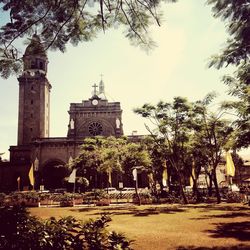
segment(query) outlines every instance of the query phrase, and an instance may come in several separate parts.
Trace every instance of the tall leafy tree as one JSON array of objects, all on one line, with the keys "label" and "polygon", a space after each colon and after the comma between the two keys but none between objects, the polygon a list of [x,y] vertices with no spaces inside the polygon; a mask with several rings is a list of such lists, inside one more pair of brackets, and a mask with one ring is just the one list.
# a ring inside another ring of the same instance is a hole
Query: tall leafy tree
[{"label": "tall leafy tree", "polygon": [[111,172],[124,173],[127,175],[128,179],[132,179],[132,168],[138,166],[142,166],[146,169],[150,166],[151,162],[148,152],[143,146],[142,144],[138,143],[129,142],[125,137],[118,138],[112,137],[102,137],[98,136],[93,138],[86,138],[82,144],[80,153],[78,157],[73,161],[72,165],[79,169],[78,171],[84,171],[84,169],[88,169],[94,173],[102,173],[106,175],[108,180],[108,177],[113,173]]},{"label": "tall leafy tree", "polygon": [[222,0],[207,0],[208,4],[212,6],[212,11],[215,18],[221,18],[225,22],[228,32],[230,36],[226,42],[225,47],[222,51],[220,55],[214,56],[211,64],[221,68],[222,66],[233,65],[249,64],[250,48],[250,25],[249,27],[250,19],[250,5],[249,0]]},{"label": "tall leafy tree", "polygon": [[[166,166],[168,172],[170,172],[170,165],[169,167],[167,163],[166,165],[166,146],[163,139],[150,136],[148,136],[143,139],[143,145],[144,143],[150,155],[152,162],[151,166],[148,170],[151,175],[152,173],[152,178],[151,178],[154,185],[155,185],[157,181],[158,183],[162,183],[163,168]],[[169,182],[169,177],[168,180]]]},{"label": "tall leafy tree", "polygon": [[[0,29],[0,72],[2,77],[8,77],[11,73],[19,71],[21,67],[20,62],[20,54],[15,46],[15,41],[20,38],[29,37],[35,32],[38,33],[46,49],[50,48],[56,50],[58,49],[63,52],[66,50],[66,45],[69,41],[72,45],[76,45],[80,42],[93,40],[101,30],[105,32],[108,29],[123,26],[125,35],[133,44],[148,48],[154,45],[153,40],[149,37],[148,30],[149,26],[153,23],[160,25],[161,15],[159,8],[161,0],[116,0],[112,1],[108,0],[28,0],[17,1],[13,0],[0,0],[0,11],[9,14],[9,19]],[[168,0],[168,2],[176,2],[176,0]]]},{"label": "tall leafy tree", "polygon": [[111,175],[113,171],[122,172],[121,166],[120,162],[121,152],[120,148],[127,142],[125,138],[105,137],[98,136],[93,138],[86,138],[81,146],[80,154],[73,160],[72,166],[76,167],[81,175],[86,171],[91,172],[95,177],[98,173],[102,173],[106,175],[108,180],[109,175]]},{"label": "tall leafy tree", "polygon": [[212,10],[216,18],[220,18],[225,22],[229,35],[229,37],[222,52],[218,55],[213,56],[210,65],[219,68],[230,65],[237,67],[234,75],[224,77],[223,79],[224,83],[228,85],[229,89],[229,94],[238,98],[238,101],[231,102],[227,106],[227,108],[233,109],[239,117],[235,124],[237,125],[237,131],[238,139],[235,144],[235,148],[248,147],[250,143],[250,76],[250,61],[249,63],[250,55],[250,4],[249,0],[237,0],[239,1],[231,0],[208,0],[207,2],[212,6]]},{"label": "tall leafy tree", "polygon": [[123,171],[121,163],[122,151],[122,149],[127,142],[126,138],[117,138],[110,136],[112,137],[102,138],[102,144],[99,146],[97,150],[98,150],[101,156],[102,160],[100,163],[98,167],[98,171],[107,175],[108,179],[108,185],[112,185],[112,177],[111,177],[113,172],[122,173]]},{"label": "tall leafy tree", "polygon": [[[121,149],[122,155],[121,160],[121,164],[125,174],[126,177],[127,175],[128,181],[131,181],[133,179],[132,172],[133,168],[136,167],[141,167],[141,170],[144,171],[148,172],[152,162],[148,151],[145,147],[143,143],[139,142],[137,143],[133,142],[129,142]],[[133,185],[132,181],[129,185]]]},{"label": "tall leafy tree", "polygon": [[102,142],[100,137],[96,137],[94,138],[86,138],[81,146],[80,150],[80,154],[70,163],[70,167],[73,168],[77,168],[77,175],[81,176],[85,176],[87,172],[90,178],[91,175],[93,179],[89,179],[90,185],[92,187],[96,185],[97,174],[98,172],[98,168],[102,161],[102,158],[99,149],[100,145],[101,146]]},{"label": "tall leafy tree", "polygon": [[[209,106],[215,97],[215,93],[210,93],[201,101],[197,101],[194,106],[194,111],[196,114],[195,118],[196,122],[196,135],[195,133],[196,142],[198,142],[198,146],[207,156],[208,163],[203,166],[210,167],[206,169],[211,181],[214,185],[216,190],[217,202],[220,203],[221,199],[217,179],[216,170],[222,158],[222,155],[225,150],[227,150],[230,144],[233,139],[233,131],[232,122],[229,120],[222,117],[226,114],[223,109],[217,112],[213,112],[209,110]],[[212,183],[211,183],[210,188],[212,188]]]},{"label": "tall leafy tree", "polygon": [[161,101],[155,106],[148,104],[144,104],[142,108],[138,108],[133,111],[143,117],[150,119],[156,126],[155,130],[148,129],[155,140],[158,140],[159,138],[163,138],[166,145],[165,157],[167,158],[176,173],[180,191],[181,194],[185,203],[188,203],[186,196],[184,192],[185,178],[184,174],[184,170],[188,162],[187,146],[189,142],[190,126],[190,122],[189,113],[191,110],[191,105],[186,98],[180,97],[175,97],[172,103],[165,102]]}]

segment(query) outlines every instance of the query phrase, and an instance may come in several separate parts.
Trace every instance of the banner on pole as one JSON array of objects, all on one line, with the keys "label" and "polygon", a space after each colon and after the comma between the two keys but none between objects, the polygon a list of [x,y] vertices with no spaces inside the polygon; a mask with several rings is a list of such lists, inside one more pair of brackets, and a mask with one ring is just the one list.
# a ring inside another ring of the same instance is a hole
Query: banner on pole
[{"label": "banner on pole", "polygon": [[70,175],[68,181],[70,183],[75,183],[76,177],[76,170],[78,169],[73,169],[73,170]]}]

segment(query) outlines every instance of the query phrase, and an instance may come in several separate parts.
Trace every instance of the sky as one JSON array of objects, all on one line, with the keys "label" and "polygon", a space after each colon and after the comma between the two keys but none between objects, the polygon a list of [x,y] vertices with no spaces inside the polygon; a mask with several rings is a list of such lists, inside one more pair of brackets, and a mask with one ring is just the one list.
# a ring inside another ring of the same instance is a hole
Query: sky
[{"label": "sky", "polygon": [[[171,102],[175,96],[183,96],[193,101],[203,98],[208,92],[215,91],[219,94],[219,100],[229,99],[226,93],[227,88],[221,81],[222,75],[233,72],[233,68],[219,70],[207,67],[209,58],[222,49],[227,37],[225,25],[220,19],[216,19],[212,16],[211,7],[206,5],[206,1],[188,0],[181,0],[177,3],[163,5],[164,15],[164,21],[160,27],[153,25],[150,30],[152,37],[158,46],[148,53],[138,47],[132,46],[122,33],[122,28],[106,31],[105,34],[101,32],[95,40],[87,43],[82,43],[75,47],[68,45],[66,53],[48,51],[49,64],[47,77],[52,85],[51,94],[50,137],[65,137],[67,133],[67,127],[69,120],[68,110],[71,103],[79,103],[91,97],[93,83],[99,84],[102,76],[105,86],[106,94],[109,101],[120,101],[123,112],[122,120],[125,135],[130,135],[134,130],[139,134],[147,134],[144,124],[150,122],[133,113],[133,109],[147,103],[155,104],[161,100]],[[5,152],[3,158],[8,159],[8,146],[17,144],[18,100],[18,82],[15,75],[6,80],[0,78],[0,152]],[[21,44],[19,49],[24,50],[26,45]]]}]

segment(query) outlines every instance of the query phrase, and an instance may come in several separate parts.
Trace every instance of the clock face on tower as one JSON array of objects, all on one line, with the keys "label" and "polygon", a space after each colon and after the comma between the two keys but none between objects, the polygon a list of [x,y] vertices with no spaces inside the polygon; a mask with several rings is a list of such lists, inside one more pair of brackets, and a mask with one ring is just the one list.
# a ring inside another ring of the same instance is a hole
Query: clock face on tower
[{"label": "clock face on tower", "polygon": [[94,105],[94,106],[98,105],[98,100],[97,99],[93,99],[92,101],[92,105]]}]

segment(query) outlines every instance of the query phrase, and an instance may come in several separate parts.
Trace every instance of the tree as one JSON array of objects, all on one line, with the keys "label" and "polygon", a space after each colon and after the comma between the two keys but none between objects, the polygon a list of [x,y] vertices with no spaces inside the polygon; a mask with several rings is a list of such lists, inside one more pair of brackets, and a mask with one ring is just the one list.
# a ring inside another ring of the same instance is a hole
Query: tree
[{"label": "tree", "polygon": [[143,166],[147,168],[151,163],[151,160],[147,151],[142,145],[135,143],[130,142],[124,137],[118,138],[112,137],[103,137],[99,136],[92,138],[86,138],[82,144],[79,156],[73,161],[72,166],[77,167],[79,172],[84,172],[84,169],[88,169],[94,173],[102,173],[106,175],[107,179],[107,184],[113,182],[110,180],[113,172],[121,173],[125,172],[129,178],[132,176],[132,167],[139,166]]},{"label": "tree", "polygon": [[172,180],[176,175],[179,185],[179,189],[185,203],[187,203],[187,199],[184,192],[184,187],[188,182],[187,177],[191,176],[194,184],[193,189],[198,201],[200,197],[197,187],[197,181],[201,168],[204,167],[214,184],[216,189],[217,200],[220,202],[220,197],[216,174],[216,169],[221,160],[221,156],[224,150],[228,149],[234,140],[233,133],[233,128],[230,122],[222,117],[227,113],[222,109],[215,113],[209,110],[209,105],[215,97],[215,93],[209,93],[202,101],[198,101],[194,103],[190,103],[186,98],[180,97],[175,97],[172,103],[159,102],[157,105],[144,104],[142,108],[135,109],[135,113],[151,120],[156,126],[154,130],[148,128],[155,143],[157,143],[161,149],[160,155],[169,163],[168,170],[171,174]]},{"label": "tree", "polygon": [[250,64],[246,65],[240,65],[238,69],[234,74],[234,76],[224,76],[223,79],[224,83],[229,87],[229,94],[239,99],[235,101],[230,101],[224,102],[223,107],[231,112],[233,111],[239,118],[234,121],[236,138],[235,143],[232,147],[234,149],[247,148],[250,144]]},{"label": "tree", "polygon": [[[165,145],[163,140],[159,138],[155,138],[151,136],[148,136],[143,139],[143,143],[145,144],[147,151],[148,151],[152,161],[151,166],[148,170],[152,175],[152,181],[155,187],[156,182],[161,183],[162,183],[162,179],[163,169],[165,167],[166,159],[166,154],[165,156],[166,149],[166,145]],[[168,169],[169,171],[169,166]],[[169,182],[169,177],[168,180]]]},{"label": "tree", "polygon": [[219,17],[226,22],[227,26],[227,30],[230,36],[226,43],[225,47],[219,56],[214,56],[212,62],[211,60],[211,65],[214,65],[220,68],[225,65],[235,65],[237,66],[243,63],[245,64],[249,64],[250,48],[250,28],[249,24],[250,20],[250,5],[249,0],[237,0],[239,1],[231,0],[207,0],[208,4],[212,6],[212,12],[214,13],[214,17],[219,18]]},{"label": "tree", "polygon": [[107,175],[108,179],[108,185],[112,186],[112,173],[115,172],[121,173],[123,171],[122,169],[121,162],[122,148],[126,143],[126,139],[124,138],[117,138],[110,136],[112,137],[102,138],[102,144],[99,149],[102,160],[98,168],[98,171]]},{"label": "tree", "polygon": [[97,173],[104,173],[107,177],[112,174],[113,171],[121,172],[121,168],[119,160],[120,151],[119,150],[120,145],[125,144],[125,138],[121,138],[117,139],[114,137],[110,137],[104,138],[106,137],[96,136],[98,137],[84,139],[83,143],[81,147],[79,155],[73,161],[72,166],[78,169],[77,173],[79,173],[82,177],[86,171],[90,173],[94,178],[94,182],[92,185],[96,186],[96,179]]},{"label": "tree", "polygon": [[212,10],[216,18],[220,17],[227,25],[227,30],[230,36],[226,43],[225,47],[220,54],[213,57],[209,66],[214,66],[219,68],[230,65],[237,67],[234,76],[225,76],[222,81],[229,86],[229,94],[238,98],[238,101],[231,102],[227,106],[227,108],[233,109],[239,117],[235,123],[237,126],[237,132],[238,140],[236,141],[235,148],[248,147],[250,144],[250,122],[249,124],[250,116],[250,65],[249,61],[250,57],[250,5],[249,0],[241,0],[237,1],[233,0],[226,0],[222,1],[216,0],[208,0],[208,4],[212,5]]},{"label": "tree", "polygon": [[[105,32],[107,29],[114,28],[121,25],[125,28],[124,33],[127,38],[135,45],[139,45],[146,48],[154,46],[154,44],[148,33],[149,26],[154,22],[160,25],[161,15],[159,8],[161,0],[123,0],[121,1],[117,0],[113,1],[105,0],[43,0],[39,1],[33,0],[14,1],[4,0],[0,0],[1,10],[9,14],[9,20],[0,28],[0,68],[1,76],[6,78],[12,73],[16,73],[21,69],[19,52],[14,44],[17,39],[31,36],[34,32],[38,33],[46,49],[50,48],[56,50],[58,49],[63,52],[66,50],[66,44],[70,42],[71,44],[76,45],[80,42],[93,40],[100,31]],[[176,0],[168,0],[168,2],[176,2]]]},{"label": "tree", "polygon": [[148,151],[143,143],[139,142],[137,143],[131,142],[127,141],[129,142],[122,148],[122,151],[121,164],[126,177],[127,177],[130,182],[133,178],[132,173],[132,169],[135,167],[139,166],[144,167],[140,170],[144,171],[149,172],[148,169],[150,168],[151,164],[151,158]]},{"label": "tree", "polygon": [[210,167],[206,169],[211,181],[210,188],[212,188],[212,180],[215,186],[217,201],[219,204],[221,200],[216,174],[216,170],[221,160],[222,154],[224,151],[229,149],[231,141],[235,138],[232,137],[233,133],[233,127],[231,126],[232,122],[222,117],[226,114],[223,109],[216,112],[211,112],[208,107],[215,97],[215,93],[210,93],[201,101],[197,101],[194,105],[195,118],[196,128],[196,132],[195,137],[198,144],[197,146],[207,155],[208,164],[205,165],[205,167]]},{"label": "tree", "polygon": [[149,132],[158,144],[160,142],[159,138],[163,138],[164,144],[166,144],[165,150],[165,158],[169,161],[171,166],[174,170],[176,174],[179,185],[179,189],[185,203],[188,202],[184,191],[185,177],[183,173],[185,168],[190,162],[188,152],[187,150],[189,141],[189,136],[191,128],[190,123],[189,113],[191,110],[191,105],[186,98],[180,97],[175,97],[172,103],[163,102],[161,101],[155,106],[149,104],[145,104],[140,108],[135,109],[134,112],[144,117],[149,119],[153,122],[156,127],[153,131],[148,128]]}]

